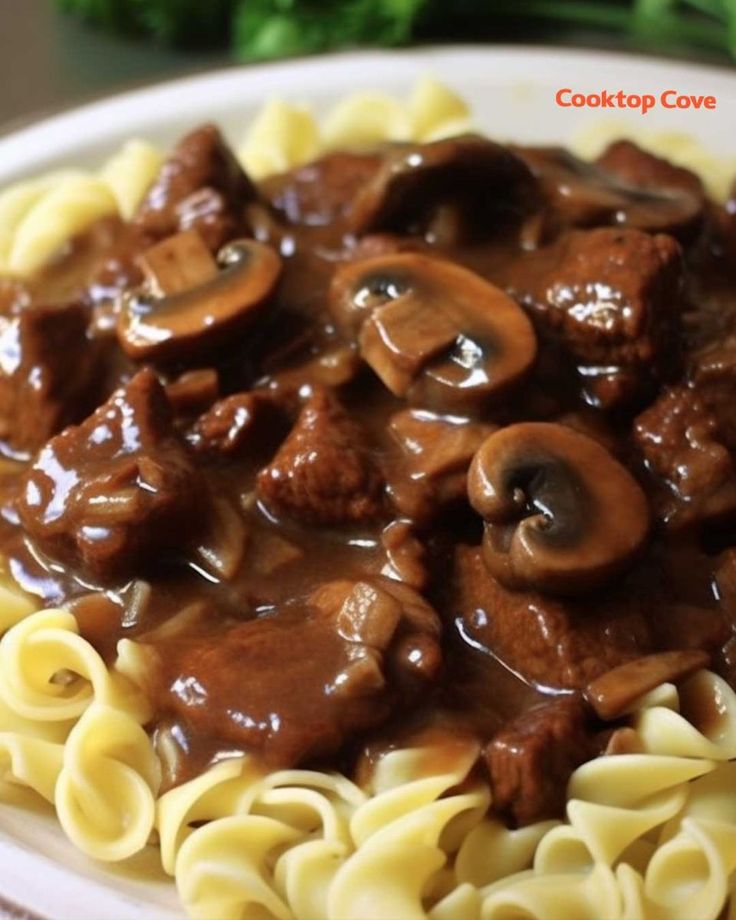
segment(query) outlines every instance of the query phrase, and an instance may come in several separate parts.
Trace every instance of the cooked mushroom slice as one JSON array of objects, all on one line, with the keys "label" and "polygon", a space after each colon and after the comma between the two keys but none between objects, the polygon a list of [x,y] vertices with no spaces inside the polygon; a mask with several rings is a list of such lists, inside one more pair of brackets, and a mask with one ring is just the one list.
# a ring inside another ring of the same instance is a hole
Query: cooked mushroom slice
[{"label": "cooked mushroom slice", "polygon": [[506,427],[488,437],[476,454],[470,468],[468,487],[470,503],[485,520],[483,559],[490,572],[509,588],[532,588],[549,593],[572,594],[593,589],[624,570],[642,549],[649,530],[649,511],[645,495],[631,474],[598,442],[565,426],[546,423],[523,423]]},{"label": "cooked mushroom slice", "polygon": [[362,356],[391,392],[417,405],[442,410],[475,410],[498,398],[525,376],[536,358],[536,337],[531,323],[521,308],[508,295],[468,270],[441,259],[413,253],[398,253],[344,266],[335,274],[331,291],[331,307],[339,324],[351,335],[357,335]]},{"label": "cooked mushroom slice", "polygon": [[[378,661],[385,662],[390,673],[399,681],[430,681],[435,678],[441,665],[441,650],[438,642],[440,624],[436,613],[417,590],[406,584],[383,576],[372,576],[361,580],[340,579],[323,584],[313,592],[310,601],[325,613],[335,617],[338,634],[347,642],[360,643],[379,656]],[[346,674],[346,680],[353,675]]]},{"label": "cooked mushroom slice", "polygon": [[635,181],[621,169],[610,168],[607,162],[592,164],[578,158],[564,148],[524,147],[511,146],[511,150],[524,162],[538,181],[547,202],[546,228],[541,235],[548,236],[551,231],[566,227],[593,227],[605,224],[635,228],[651,232],[666,232],[681,237],[689,234],[702,213],[702,193],[698,194],[680,184],[661,185],[649,180]]},{"label": "cooked mushroom slice", "polygon": [[351,216],[351,227],[357,235],[382,231],[424,234],[430,242],[450,245],[518,223],[521,217],[530,210],[536,198],[536,183],[526,165],[506,148],[479,136],[467,135],[423,145],[401,145],[387,156],[382,167],[356,197]]},{"label": "cooked mushroom slice", "polygon": [[696,671],[708,666],[710,657],[707,652],[696,649],[663,652],[639,658],[608,671],[590,683],[585,690],[585,697],[600,718],[606,720],[616,719],[625,714],[638,699],[661,684],[668,682],[673,683],[681,681]]},{"label": "cooked mushroom slice", "polygon": [[118,335],[122,348],[132,359],[162,361],[189,357],[208,348],[225,334],[248,323],[274,290],[280,274],[281,261],[278,255],[266,245],[250,240],[237,240],[222,248],[216,262],[196,231],[187,231],[168,238],[144,252],[140,259],[146,278],[146,284],[142,290],[124,300],[118,323]]}]

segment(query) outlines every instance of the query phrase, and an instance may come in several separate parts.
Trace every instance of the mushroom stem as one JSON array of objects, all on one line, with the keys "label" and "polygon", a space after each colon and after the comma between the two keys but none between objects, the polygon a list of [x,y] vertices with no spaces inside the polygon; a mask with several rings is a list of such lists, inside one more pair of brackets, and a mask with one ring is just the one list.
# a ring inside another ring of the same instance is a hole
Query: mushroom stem
[{"label": "mushroom stem", "polygon": [[349,335],[357,337],[362,357],[393,394],[407,398],[412,404],[441,411],[479,411],[496,401],[526,376],[536,359],[536,339],[532,324],[520,306],[504,292],[468,270],[444,260],[416,253],[394,253],[344,265],[335,275],[331,290],[331,307],[338,322]]},{"label": "mushroom stem", "polygon": [[118,324],[118,336],[122,347],[128,356],[136,360],[167,361],[189,357],[207,350],[226,333],[246,326],[273,292],[281,272],[281,259],[271,248],[253,240],[236,240],[221,249],[215,264],[203,242],[193,230],[170,238],[145,253],[141,261],[148,280],[146,288],[124,298]]}]

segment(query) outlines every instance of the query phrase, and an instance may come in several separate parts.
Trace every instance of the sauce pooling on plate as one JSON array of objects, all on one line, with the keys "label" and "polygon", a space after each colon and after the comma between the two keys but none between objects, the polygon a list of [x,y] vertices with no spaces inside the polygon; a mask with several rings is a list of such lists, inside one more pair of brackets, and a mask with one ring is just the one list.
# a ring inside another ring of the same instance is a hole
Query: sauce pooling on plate
[{"label": "sauce pooling on plate", "polygon": [[180,141],[131,222],[100,221],[36,279],[0,284],[0,436],[6,460],[0,482],[0,547],[11,576],[45,603],[70,607],[84,636],[111,662],[121,637],[139,643],[155,717],[149,727],[165,763],[167,785],[176,785],[231,752],[251,751],[271,767],[310,764],[364,773],[384,750],[423,738],[479,752],[477,772],[492,786],[494,809],[513,825],[560,814],[567,780],[576,766],[602,753],[637,696],[708,665],[736,682],[736,400],[736,309],[734,216],[707,200],[698,178],[623,141],[591,165],[560,149],[504,147],[471,135],[420,146],[396,145],[365,154],[337,153],[257,185],[244,174],[215,128],[205,125]]}]

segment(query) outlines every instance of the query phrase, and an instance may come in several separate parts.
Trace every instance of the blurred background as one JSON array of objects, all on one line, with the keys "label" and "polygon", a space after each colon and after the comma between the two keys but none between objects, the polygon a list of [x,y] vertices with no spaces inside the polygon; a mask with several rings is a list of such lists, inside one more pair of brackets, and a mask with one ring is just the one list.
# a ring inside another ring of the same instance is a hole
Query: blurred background
[{"label": "blurred background", "polygon": [[549,44],[625,50],[731,66],[736,62],[736,0],[0,0],[0,124],[4,130],[37,116],[109,92],[215,66],[361,47],[391,47],[442,42],[491,42]]}]

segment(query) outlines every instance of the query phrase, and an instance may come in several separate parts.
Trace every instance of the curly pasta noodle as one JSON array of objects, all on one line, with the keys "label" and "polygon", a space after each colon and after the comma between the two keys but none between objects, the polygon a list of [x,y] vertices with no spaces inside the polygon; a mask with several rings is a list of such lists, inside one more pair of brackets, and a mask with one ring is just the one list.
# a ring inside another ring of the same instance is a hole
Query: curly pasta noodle
[{"label": "curly pasta noodle", "polygon": [[4,782],[30,788],[55,806],[62,828],[77,847],[99,860],[117,861],[135,854],[157,835],[164,869],[174,877],[183,903],[191,917],[353,920],[427,920],[519,918],[716,918],[729,896],[736,867],[736,771],[735,694],[720,677],[700,671],[676,692],[669,684],[646,696],[629,717],[641,752],[597,758],[577,769],[570,780],[566,823],[546,822],[512,831],[487,815],[491,797],[486,786],[471,779],[478,748],[460,743],[451,755],[429,747],[391,751],[377,762],[369,787],[361,789],[344,776],[308,770],[266,771],[249,755],[220,761],[199,776],[156,798],[162,770],[144,726],[151,712],[130,677],[141,665],[134,642],[120,642],[120,665],[109,670],[89,643],[79,636],[73,615],[54,609],[30,613],[10,628],[0,642],[0,758]]},{"label": "curly pasta noodle", "polygon": [[162,155],[155,147],[142,141],[131,140],[109,159],[97,174],[75,170],[53,172],[31,180],[14,184],[0,192],[0,272],[20,276],[30,275],[54,257],[71,238],[85,230],[100,218],[117,215],[126,221],[131,218],[161,165]]},{"label": "curly pasta noodle", "polygon": [[[159,828],[171,868],[171,852],[183,838],[173,865],[182,898],[193,916],[250,916],[245,907],[257,905],[263,916],[313,918],[527,917],[716,917],[728,895],[736,860],[736,798],[732,794],[736,765],[726,760],[734,752],[716,726],[703,732],[670,709],[657,704],[634,715],[634,725],[677,715],[685,732],[699,739],[687,753],[680,739],[676,755],[647,751],[647,735],[641,736],[644,753],[600,758],[579,768],[571,778],[567,824],[551,822],[511,831],[486,815],[488,796],[481,788],[448,795],[470,768],[460,760],[453,772],[423,775],[428,752],[417,750],[394,751],[380,761],[368,796],[350,784],[337,787],[337,778],[298,770],[261,777],[250,761],[221,763],[204,776],[164,796],[159,805]],[[734,694],[716,676],[703,671],[684,686],[681,697],[707,699],[718,707],[736,704]],[[662,688],[650,701],[674,700],[671,688]],[[710,758],[699,756],[706,745],[717,747]],[[208,818],[209,822],[193,831],[187,824]]]},{"label": "curly pasta noodle", "polygon": [[103,860],[122,860],[145,846],[154,824],[155,795],[160,781],[160,766],[142,725],[150,716],[148,705],[141,693],[122,676],[109,670],[93,647],[78,635],[75,617],[65,611],[52,609],[32,613],[12,627],[0,642],[0,761],[4,769],[4,781],[28,786],[55,806],[62,827],[73,842],[88,855]]},{"label": "curly pasta noodle", "polygon": [[257,179],[301,165],[321,154],[333,150],[366,149],[388,141],[430,141],[465,132],[471,129],[470,109],[464,100],[446,86],[426,75],[416,83],[407,100],[401,100],[384,93],[374,92],[355,93],[340,101],[319,121],[307,107],[291,105],[279,99],[270,101],[260,112],[250,127],[239,149],[239,158],[245,169]]}]

